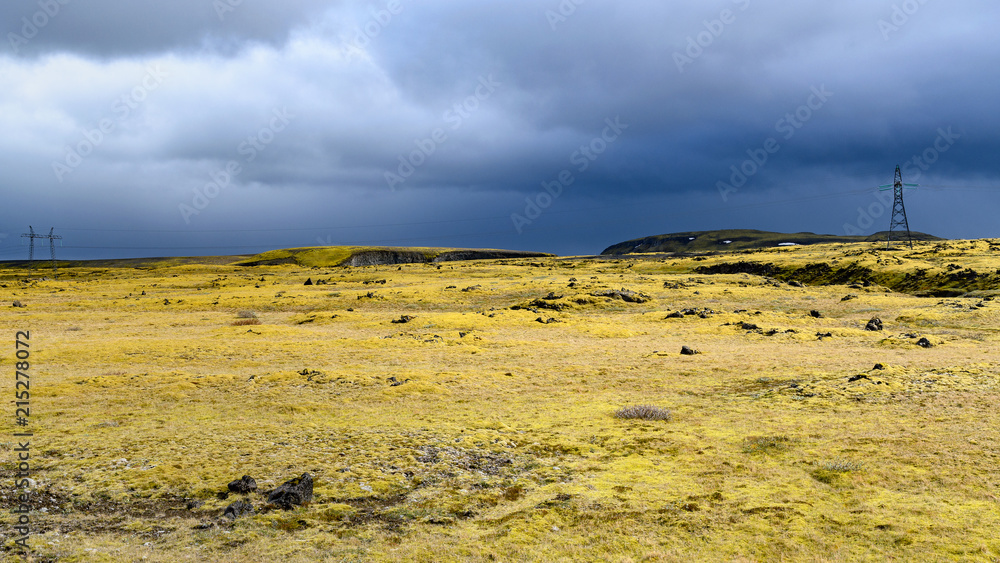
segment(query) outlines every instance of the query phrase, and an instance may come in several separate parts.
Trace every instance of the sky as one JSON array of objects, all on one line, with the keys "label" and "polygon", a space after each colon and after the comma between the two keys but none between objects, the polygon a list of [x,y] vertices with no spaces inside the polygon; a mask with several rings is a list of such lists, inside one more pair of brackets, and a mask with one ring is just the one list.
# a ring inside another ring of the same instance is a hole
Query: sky
[{"label": "sky", "polygon": [[[1000,33],[1000,5],[994,0],[841,0],[837,2],[590,0],[281,0],[31,0],[0,4],[0,259],[26,259],[28,230],[59,235],[58,259],[249,254],[277,248],[329,245],[434,246],[530,250],[569,255],[595,254],[616,242],[663,233],[731,228],[864,235],[889,228],[892,192],[879,192],[901,165],[904,182],[921,184],[904,195],[910,229],[950,238],[1000,237]],[[36,241],[36,256],[48,257],[48,240]]]}]

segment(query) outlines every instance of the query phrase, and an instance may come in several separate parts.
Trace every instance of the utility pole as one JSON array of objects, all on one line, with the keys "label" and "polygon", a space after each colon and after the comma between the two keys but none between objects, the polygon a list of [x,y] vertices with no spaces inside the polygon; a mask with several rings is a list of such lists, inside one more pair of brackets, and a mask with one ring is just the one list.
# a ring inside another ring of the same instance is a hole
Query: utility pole
[{"label": "utility pole", "polygon": [[[893,234],[898,231],[900,236],[905,229],[906,241],[911,249],[913,248],[911,235],[908,224],[903,198],[903,188],[911,189],[917,187],[919,184],[903,184],[900,167],[897,165],[895,172],[894,183],[890,185],[882,185],[878,187],[882,192],[892,188],[894,192],[894,201],[892,214],[887,239],[887,244],[886,249],[890,249],[891,243],[894,239]],[[902,240],[901,235],[899,240]]]}]

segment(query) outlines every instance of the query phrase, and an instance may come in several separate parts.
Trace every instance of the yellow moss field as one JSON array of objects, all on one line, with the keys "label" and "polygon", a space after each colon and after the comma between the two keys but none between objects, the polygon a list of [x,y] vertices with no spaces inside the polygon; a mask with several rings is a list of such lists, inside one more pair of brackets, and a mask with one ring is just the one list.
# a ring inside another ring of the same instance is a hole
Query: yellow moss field
[{"label": "yellow moss field", "polygon": [[[886,252],[874,244],[828,245],[695,257],[535,258],[363,267],[199,264],[47,270],[0,269],[0,353],[7,409],[1,425],[2,557],[15,559],[19,431],[30,431],[30,561],[631,561],[1000,561],[1000,300],[993,300],[1000,258],[996,240],[916,244],[913,251]],[[220,515],[239,495],[220,498],[229,482],[250,474],[264,492],[308,471],[316,480],[312,502],[288,511],[268,508],[262,494],[247,496],[257,513],[230,521]],[[30,332],[30,415],[27,426],[15,425],[15,333]],[[670,410],[670,420],[621,419],[614,413],[633,404]],[[881,318],[883,331],[864,330],[872,317]],[[746,262],[771,265],[760,276]],[[868,283],[841,279],[857,271]],[[928,298],[891,290],[908,287]],[[682,345],[701,353],[682,356]]]}]

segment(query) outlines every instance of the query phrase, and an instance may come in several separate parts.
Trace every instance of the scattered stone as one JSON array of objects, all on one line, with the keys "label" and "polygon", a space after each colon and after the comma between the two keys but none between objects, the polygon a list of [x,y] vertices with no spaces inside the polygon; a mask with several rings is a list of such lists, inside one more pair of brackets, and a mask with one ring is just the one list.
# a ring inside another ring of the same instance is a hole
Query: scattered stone
[{"label": "scattered stone", "polygon": [[283,509],[288,510],[295,506],[311,501],[313,494],[313,477],[308,473],[304,473],[301,477],[297,477],[284,483],[273,491],[268,495],[268,503],[273,504]]},{"label": "scattered stone", "polygon": [[535,321],[544,324],[549,324],[562,322],[557,319],[553,318],[543,319],[543,317],[538,317]]},{"label": "scattered stone", "polygon": [[248,494],[257,490],[257,483],[250,475],[244,475],[241,479],[233,481],[228,484],[228,491],[239,494]]},{"label": "scattered stone", "polygon": [[805,286],[800,282],[794,280],[789,282],[788,281],[788,285],[792,287],[794,287],[801,288]]},{"label": "scattered stone", "polygon": [[741,329],[751,331],[760,330],[759,326],[755,324],[746,322],[741,322],[740,325]]},{"label": "scattered stone", "polygon": [[396,324],[405,324],[410,322],[416,318],[416,317],[408,315],[403,315],[399,318],[391,321],[391,323]]},{"label": "scattered stone", "polygon": [[244,500],[240,500],[231,504],[225,508],[223,516],[232,520],[234,520],[243,516],[251,515],[255,512],[254,508],[250,502]]},{"label": "scattered stone", "polygon": [[394,387],[403,385],[406,381],[407,382],[411,380],[407,379],[404,381],[400,381],[394,376],[390,377],[386,380],[390,382],[390,386]]},{"label": "scattered stone", "polygon": [[822,318],[822,315],[820,311],[816,310],[811,310],[809,314],[814,318]]},{"label": "scattered stone", "polygon": [[693,349],[687,346],[682,346],[681,352],[681,355],[696,355],[701,353],[700,351],[696,350]]},{"label": "scattered stone", "polygon": [[872,370],[884,370],[885,368],[885,366],[881,363],[877,363],[873,366]]},{"label": "scattered stone", "polygon": [[204,501],[197,500],[194,500],[187,502],[186,507],[187,510],[194,510],[204,505]]},{"label": "scattered stone", "polygon": [[845,301],[856,299],[858,296],[854,294],[851,294],[847,295],[841,299],[842,302]]},{"label": "scattered stone", "polygon": [[470,286],[462,289],[461,291],[464,292],[470,292],[475,291],[481,289],[481,285],[473,285],[475,286]]},{"label": "scattered stone", "polygon": [[14,300],[12,304],[12,307],[17,308],[24,308],[27,306],[23,304],[18,300]]},{"label": "scattered stone", "polygon": [[684,314],[678,311],[679,312],[673,312],[669,314],[665,317],[666,319],[679,318],[683,318]]},{"label": "scattered stone", "polygon": [[314,285],[313,284],[313,280],[312,282],[311,278],[307,278],[303,285],[308,286]]},{"label": "scattered stone", "polygon": [[867,380],[871,380],[868,376],[863,374],[859,374],[851,377],[848,380],[848,382],[853,382],[858,381],[863,379]]},{"label": "scattered stone", "polygon": [[821,341],[824,338],[828,338],[833,336],[831,332],[821,333],[817,332],[816,335]]},{"label": "scattered stone", "polygon": [[921,347],[925,348],[929,348],[933,346],[931,342],[925,337],[919,340],[916,344]]},{"label": "scattered stone", "polygon": [[555,300],[563,298],[563,295],[557,295],[553,292],[549,292],[547,296],[541,298],[544,300]]},{"label": "scattered stone", "polygon": [[867,331],[883,331],[883,325],[882,321],[878,318],[874,317],[866,324],[865,329]]},{"label": "scattered stone", "polygon": [[451,286],[448,286],[444,289],[457,289],[457,286],[453,285],[449,285]]}]

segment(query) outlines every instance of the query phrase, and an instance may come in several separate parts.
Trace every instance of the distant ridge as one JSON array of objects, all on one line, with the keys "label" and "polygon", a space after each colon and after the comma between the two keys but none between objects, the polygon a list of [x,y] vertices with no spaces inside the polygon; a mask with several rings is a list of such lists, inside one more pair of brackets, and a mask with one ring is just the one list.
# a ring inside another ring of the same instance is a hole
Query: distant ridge
[{"label": "distant ridge", "polygon": [[310,267],[351,266],[363,266],[477,260],[549,257],[552,254],[533,252],[490,249],[425,248],[421,247],[307,247],[276,250],[263,253],[233,264],[240,266],[253,266],[291,264]]},{"label": "distant ridge", "polygon": [[[618,243],[608,247],[600,254],[605,255],[619,255],[637,253],[699,253],[719,251],[732,251],[776,247],[784,245],[802,245],[869,242],[885,241],[888,233],[884,231],[868,236],[850,236],[822,235],[809,232],[787,233],[737,229],[733,230],[698,231],[657,235]],[[939,241],[944,239],[923,233],[910,231],[914,241]]]}]

